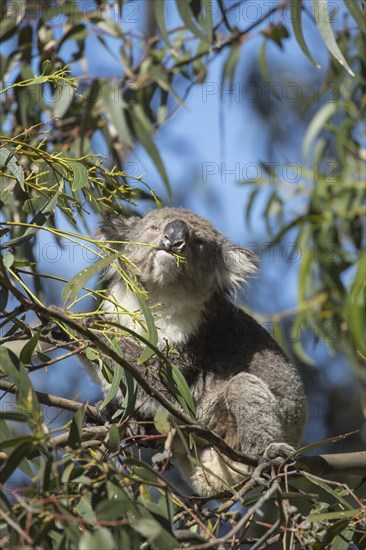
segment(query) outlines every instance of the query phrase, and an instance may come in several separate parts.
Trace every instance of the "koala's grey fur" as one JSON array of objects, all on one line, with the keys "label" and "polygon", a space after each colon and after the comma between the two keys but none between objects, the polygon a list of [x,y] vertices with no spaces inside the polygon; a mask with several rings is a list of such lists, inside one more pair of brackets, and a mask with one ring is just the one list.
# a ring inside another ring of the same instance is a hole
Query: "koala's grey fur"
[{"label": "koala's grey fur", "polygon": [[[126,241],[133,244],[124,245],[112,244],[113,248],[122,249],[138,268],[138,277],[141,287],[148,291],[151,304],[155,306],[156,325],[159,330],[159,346],[174,348],[178,353],[173,359],[184,375],[195,400],[197,419],[220,435],[235,449],[254,454],[261,454],[273,443],[285,444],[295,447],[299,445],[306,417],[306,400],[299,374],[281,349],[264,328],[229,299],[255,270],[254,257],[251,252],[230,242],[205,219],[185,209],[164,208],[148,212],[144,217],[117,217],[109,221],[101,230],[101,238],[106,241]],[[221,458],[208,443],[201,441],[198,447],[198,457],[204,468],[188,458],[187,451],[178,441],[174,448],[174,455],[183,476],[198,494],[206,496],[216,494],[241,481],[249,471],[247,466]],[[126,312],[139,310],[136,299],[117,272],[111,267],[105,275],[108,279],[111,301],[105,300],[102,309],[122,324],[140,332],[145,332]],[[152,418],[160,405],[140,389],[137,396],[136,409],[143,418]],[[157,375],[159,368],[158,361],[152,361],[149,367],[141,365],[152,384],[166,392]],[[132,340],[121,338],[126,357],[131,360],[141,352]],[[88,367],[106,392],[108,384],[93,365]],[[172,252],[178,252],[184,258],[184,262],[177,262]]]}]

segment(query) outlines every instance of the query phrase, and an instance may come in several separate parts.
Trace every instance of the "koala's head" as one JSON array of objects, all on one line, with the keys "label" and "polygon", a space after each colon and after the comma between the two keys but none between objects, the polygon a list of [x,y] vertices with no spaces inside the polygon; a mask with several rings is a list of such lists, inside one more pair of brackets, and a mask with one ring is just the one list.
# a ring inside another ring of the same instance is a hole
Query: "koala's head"
[{"label": "koala's head", "polygon": [[182,292],[189,297],[206,299],[216,292],[231,294],[244,282],[247,277],[255,272],[255,257],[249,250],[232,243],[224,236],[207,220],[185,209],[171,208],[164,208],[150,211],[144,217],[115,217],[102,227],[103,238],[107,240],[119,240],[131,243],[123,246],[125,254],[135,263],[139,270],[138,277],[145,288],[158,294]]}]

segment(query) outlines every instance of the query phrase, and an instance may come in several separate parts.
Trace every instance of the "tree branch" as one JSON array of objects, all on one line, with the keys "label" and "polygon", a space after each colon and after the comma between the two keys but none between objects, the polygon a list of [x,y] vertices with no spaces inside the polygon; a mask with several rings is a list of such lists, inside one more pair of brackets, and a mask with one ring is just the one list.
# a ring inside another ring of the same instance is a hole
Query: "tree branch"
[{"label": "tree branch", "polygon": [[304,470],[313,474],[321,476],[335,474],[346,474],[366,476],[366,451],[360,451],[360,452],[329,454],[325,454],[314,456],[302,456],[295,461],[296,468]]},{"label": "tree branch", "polygon": [[[57,407],[66,410],[73,412],[76,412],[80,409],[85,407],[86,415],[96,420],[100,420],[101,416],[99,411],[98,411],[97,407],[65,398],[46,393],[35,391],[37,397],[40,403],[47,406]],[[17,391],[15,384],[4,379],[0,379],[0,389],[10,393],[15,394]]]},{"label": "tree branch", "polygon": [[[104,438],[108,435],[110,429],[106,426],[88,426],[83,428],[81,436],[81,448],[86,449],[86,448],[100,446]],[[47,446],[56,449],[63,449],[67,446],[69,437],[69,432],[66,432],[45,441]],[[37,457],[41,454],[40,448],[38,446],[30,449],[26,456],[29,459]],[[0,452],[0,463],[6,462],[8,459],[8,455],[4,452]]]},{"label": "tree branch", "polygon": [[[296,469],[307,471],[315,475],[324,476],[335,474],[346,474],[362,476],[366,476],[366,451],[359,452],[317,455],[315,456],[302,456],[296,460],[295,465]],[[64,398],[50,394],[36,391],[36,396],[41,404],[75,412],[84,407],[87,416],[100,421],[100,413],[97,407],[87,404]],[[82,447],[90,446],[88,442],[90,438],[90,432],[96,435],[101,435],[105,436],[109,432],[107,426],[91,426],[83,429],[82,436]],[[211,442],[211,434],[214,440],[218,436],[206,428],[198,424],[192,424],[189,426],[180,426],[180,429],[198,434]],[[51,446],[63,447],[68,442],[68,433],[51,439],[47,443]],[[13,383],[0,378],[0,389],[10,393],[15,394],[17,390]],[[239,453],[230,447],[230,454],[240,457],[241,453]],[[0,453],[0,461],[7,458],[6,453]],[[28,456],[36,456],[34,449]],[[224,454],[229,457],[229,452]],[[264,465],[259,464],[259,468]],[[239,495],[243,493],[240,490]]]}]

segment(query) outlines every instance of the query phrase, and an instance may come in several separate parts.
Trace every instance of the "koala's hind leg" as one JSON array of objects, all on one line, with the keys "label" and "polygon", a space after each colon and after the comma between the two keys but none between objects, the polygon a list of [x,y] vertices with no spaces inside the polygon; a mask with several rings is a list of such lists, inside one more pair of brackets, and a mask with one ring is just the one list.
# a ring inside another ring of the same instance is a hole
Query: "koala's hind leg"
[{"label": "koala's hind leg", "polygon": [[287,438],[284,432],[284,424],[283,419],[278,401],[268,387],[261,379],[254,375],[247,373],[240,373],[232,378],[228,383],[224,391],[224,399],[227,410],[234,416],[239,444],[239,447],[241,451],[253,454],[260,454],[264,452],[268,445],[274,442],[279,442],[286,441]]},{"label": "koala's hind leg", "polygon": [[[228,444],[237,449],[252,454],[262,454],[269,445],[273,446],[275,442],[282,442],[286,439],[279,405],[276,398],[265,383],[256,376],[248,373],[240,373],[234,377],[227,383],[222,391],[217,393],[211,398],[207,396],[206,405],[203,409],[198,406],[200,421],[226,440]],[[212,496],[218,493],[226,491],[250,476],[252,469],[244,464],[232,461],[218,452],[206,442],[198,439],[196,460],[192,462],[187,455],[187,450],[176,446],[174,454],[182,475],[197,493],[204,496]]]},{"label": "koala's hind leg", "polygon": [[[272,459],[278,457],[282,460],[293,452],[293,448],[284,442],[288,440],[284,421],[279,402],[266,384],[257,376],[247,373],[240,373],[232,378],[225,386],[223,390],[216,395],[214,401],[206,400],[209,404],[206,410],[201,410],[203,423],[223,438],[229,445],[238,450],[254,455],[264,454],[266,458]],[[198,493],[208,496],[224,491],[240,483],[250,476],[253,469],[241,463],[231,461],[206,444],[198,450],[198,457],[204,468],[197,466],[191,470],[190,483]]]}]

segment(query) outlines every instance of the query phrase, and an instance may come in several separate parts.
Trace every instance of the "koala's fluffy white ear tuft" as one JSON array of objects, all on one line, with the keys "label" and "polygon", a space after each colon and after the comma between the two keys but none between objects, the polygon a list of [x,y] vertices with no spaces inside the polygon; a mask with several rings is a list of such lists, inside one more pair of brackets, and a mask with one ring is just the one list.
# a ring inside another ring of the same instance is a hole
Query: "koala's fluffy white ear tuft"
[{"label": "koala's fluffy white ear tuft", "polygon": [[[107,244],[112,241],[114,243],[109,245],[112,250],[122,252],[127,248],[125,243],[132,239],[133,232],[136,225],[140,220],[142,218],[135,216],[125,217],[121,216],[117,217],[111,217],[101,223],[93,237],[103,243]],[[101,280],[110,282],[116,275],[115,265],[112,264],[104,270],[101,277]],[[119,274],[116,279],[120,279]]]},{"label": "koala's fluffy white ear tuft", "polygon": [[257,265],[259,260],[258,257],[249,250],[241,246],[228,243],[224,249],[224,259],[226,276],[222,286],[226,292],[233,293],[241,286],[245,283],[248,277],[254,276],[257,270]]},{"label": "koala's fluffy white ear tuft", "polygon": [[127,217],[120,216],[118,217],[112,217],[107,220],[101,224],[98,230],[95,235],[98,240],[105,241],[111,240],[115,241],[119,240],[123,241],[127,241],[131,238],[131,234],[136,224],[141,218],[137,216],[133,216]]}]

